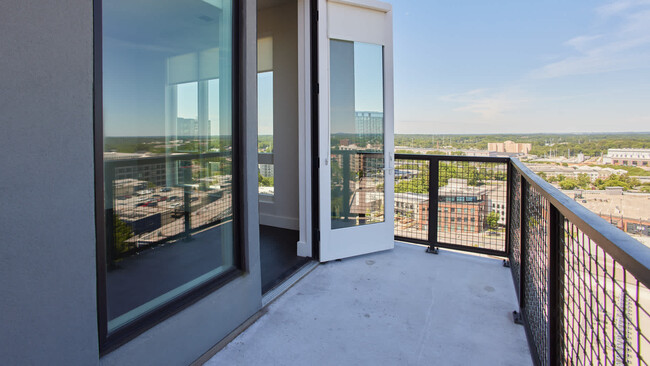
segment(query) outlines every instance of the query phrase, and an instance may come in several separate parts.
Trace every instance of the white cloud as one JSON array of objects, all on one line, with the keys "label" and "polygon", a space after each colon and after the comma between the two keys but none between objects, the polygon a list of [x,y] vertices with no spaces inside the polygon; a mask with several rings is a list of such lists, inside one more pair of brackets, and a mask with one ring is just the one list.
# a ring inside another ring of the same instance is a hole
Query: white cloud
[{"label": "white cloud", "polygon": [[517,109],[528,102],[530,100],[522,96],[521,92],[513,90],[503,91],[483,89],[477,89],[462,93],[443,96],[439,99],[448,103],[460,104],[452,110],[457,111],[463,111],[470,112],[479,116],[483,119],[490,121],[502,116],[507,112]]},{"label": "white cloud", "polygon": [[561,60],[547,64],[531,72],[529,76],[536,79],[555,78],[574,75],[594,74],[615,71],[646,68],[650,67],[650,0],[621,0],[607,4],[596,9],[597,13],[604,17],[611,17],[616,16],[618,21],[611,21],[605,26],[610,28],[600,34],[577,36],[565,42],[564,45],[571,48],[574,54],[566,56]]},{"label": "white cloud", "polygon": [[604,17],[609,17],[613,16],[618,15],[628,10],[638,6],[641,6],[650,4],[650,0],[616,0],[604,5],[597,8],[596,11],[598,14]]},{"label": "white cloud", "polygon": [[579,51],[585,51],[589,49],[594,43],[594,42],[602,37],[602,35],[594,35],[590,36],[586,35],[575,37],[565,42],[564,44],[572,47]]}]

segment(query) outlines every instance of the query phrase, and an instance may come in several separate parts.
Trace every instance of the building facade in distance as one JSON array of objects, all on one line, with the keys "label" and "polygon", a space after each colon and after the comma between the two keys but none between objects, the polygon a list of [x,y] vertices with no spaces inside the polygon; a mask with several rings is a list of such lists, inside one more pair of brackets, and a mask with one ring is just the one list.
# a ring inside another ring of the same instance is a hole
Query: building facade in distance
[{"label": "building facade in distance", "polygon": [[502,143],[488,143],[488,150],[491,151],[510,153],[515,153],[528,154],[532,148],[532,143],[517,143],[508,140]]},{"label": "building facade in distance", "polygon": [[641,166],[646,167],[650,166],[650,149],[618,148],[620,149],[608,149],[607,156],[603,158],[604,163],[609,164],[629,166]]}]

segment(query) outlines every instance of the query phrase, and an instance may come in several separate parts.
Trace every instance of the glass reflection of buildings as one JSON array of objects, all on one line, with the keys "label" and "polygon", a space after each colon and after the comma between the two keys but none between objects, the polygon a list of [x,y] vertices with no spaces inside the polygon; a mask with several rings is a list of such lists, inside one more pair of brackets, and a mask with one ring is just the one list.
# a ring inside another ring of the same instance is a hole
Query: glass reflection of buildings
[{"label": "glass reflection of buildings", "polygon": [[355,128],[357,136],[357,145],[361,148],[381,149],[383,146],[383,131],[384,115],[382,112],[362,111],[357,111],[355,114]]},{"label": "glass reflection of buildings", "polygon": [[[336,177],[336,172],[333,181],[334,185],[341,182],[342,196],[345,202],[343,212],[333,212],[333,217],[356,220],[356,225],[366,223],[381,222],[384,193],[379,187],[384,183],[383,131],[384,117],[383,112],[363,111],[355,111],[355,133],[341,138],[339,142],[340,157],[334,156],[332,163],[340,166],[343,177]],[[377,214],[380,217],[374,218]]]}]

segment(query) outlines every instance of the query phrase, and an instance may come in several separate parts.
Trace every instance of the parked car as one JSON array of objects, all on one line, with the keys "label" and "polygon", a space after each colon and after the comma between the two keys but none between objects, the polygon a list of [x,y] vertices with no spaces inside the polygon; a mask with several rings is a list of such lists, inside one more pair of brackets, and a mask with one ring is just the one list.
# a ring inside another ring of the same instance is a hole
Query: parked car
[{"label": "parked car", "polygon": [[136,207],[155,207],[158,205],[157,202],[157,201],[148,200],[148,201],[138,203],[137,205],[136,203]]}]

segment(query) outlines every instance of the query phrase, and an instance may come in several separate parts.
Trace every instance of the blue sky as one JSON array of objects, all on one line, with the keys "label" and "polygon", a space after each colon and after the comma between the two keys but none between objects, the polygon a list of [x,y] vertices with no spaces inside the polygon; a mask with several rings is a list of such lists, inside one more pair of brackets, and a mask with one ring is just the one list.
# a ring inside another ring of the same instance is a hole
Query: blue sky
[{"label": "blue sky", "polygon": [[395,93],[395,133],[498,133],[650,131],[650,0],[582,1],[510,1],[458,0],[450,1],[393,0]]}]

